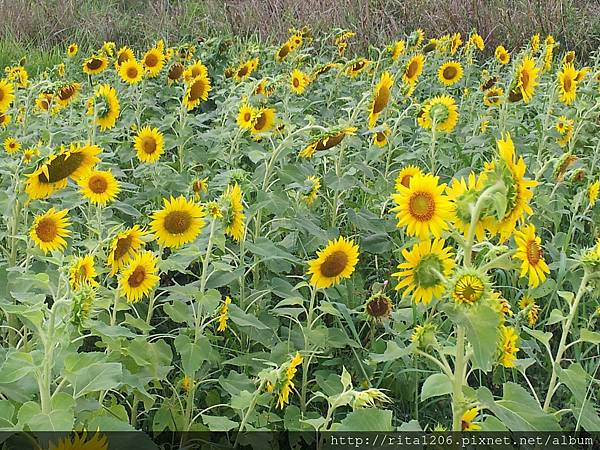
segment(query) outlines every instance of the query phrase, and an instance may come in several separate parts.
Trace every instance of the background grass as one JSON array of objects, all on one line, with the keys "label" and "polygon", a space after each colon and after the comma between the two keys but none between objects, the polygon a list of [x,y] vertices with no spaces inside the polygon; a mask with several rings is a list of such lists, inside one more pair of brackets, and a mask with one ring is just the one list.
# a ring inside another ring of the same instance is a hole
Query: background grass
[{"label": "background grass", "polygon": [[458,31],[465,35],[475,28],[484,37],[491,52],[500,42],[510,49],[520,47],[535,33],[552,34],[567,48],[576,50],[579,60],[585,60],[600,44],[600,2],[584,0],[272,0],[40,0],[0,0],[0,20],[5,23],[0,28],[0,66],[13,63],[25,55],[30,69],[35,70],[55,62],[68,43],[77,42],[84,48],[96,48],[105,40],[141,48],[161,37],[169,42],[190,41],[215,36],[236,36],[264,41],[280,41],[287,36],[289,28],[310,25],[315,33],[328,33],[334,28],[352,29],[357,35],[353,42],[353,51],[362,52],[370,45],[382,46],[418,27],[423,28],[428,36],[438,36],[445,33]]}]

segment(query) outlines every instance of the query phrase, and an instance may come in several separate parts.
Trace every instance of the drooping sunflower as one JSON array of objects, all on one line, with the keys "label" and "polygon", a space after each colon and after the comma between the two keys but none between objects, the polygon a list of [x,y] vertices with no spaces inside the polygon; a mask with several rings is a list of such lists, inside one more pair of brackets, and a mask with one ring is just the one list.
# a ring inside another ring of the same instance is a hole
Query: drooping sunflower
[{"label": "drooping sunflower", "polygon": [[104,56],[98,55],[94,55],[84,61],[82,69],[83,69],[83,72],[89,75],[96,75],[102,73],[108,66],[108,60]]},{"label": "drooping sunflower", "polygon": [[128,302],[134,303],[139,302],[142,298],[150,293],[160,281],[160,277],[156,275],[157,271],[157,258],[151,252],[145,251],[136,255],[126,268],[122,272],[119,278],[119,284],[120,288],[126,295]]},{"label": "drooping sunflower", "polygon": [[81,89],[81,84],[74,82],[63,85],[58,89],[57,89],[55,97],[57,105],[61,108],[65,108],[77,98]]},{"label": "drooping sunflower", "polygon": [[350,63],[346,68],[345,72],[348,77],[353,78],[357,77],[361,73],[372,63],[369,59],[361,58],[357,60]]},{"label": "drooping sunflower", "polygon": [[516,354],[519,350],[517,343],[519,337],[514,328],[512,327],[502,325],[500,328],[501,332],[500,349],[500,363],[507,368],[511,368],[515,366]]},{"label": "drooping sunflower", "polygon": [[164,55],[159,49],[155,48],[151,48],[145,53],[143,58],[142,63],[150,78],[157,77],[164,65]]},{"label": "drooping sunflower", "polygon": [[120,190],[120,187],[118,182],[110,171],[90,171],[80,179],[78,183],[80,187],[82,194],[94,204],[103,205],[115,199]]},{"label": "drooping sunflower", "polygon": [[475,407],[464,412],[461,418],[461,431],[474,431],[482,429],[480,425],[474,421],[479,413],[479,408]]},{"label": "drooping sunflower", "polygon": [[72,289],[76,290],[83,286],[97,286],[98,282],[94,279],[98,276],[94,266],[94,260],[92,255],[87,255],[82,257],[77,258],[71,266],[69,270],[69,280]]},{"label": "drooping sunflower", "polygon": [[226,206],[223,212],[224,218],[225,234],[237,241],[241,241],[243,239],[245,230],[245,217],[242,200],[243,196],[241,189],[237,182],[233,185],[229,185],[226,191],[223,195],[223,199]]},{"label": "drooping sunflower", "polygon": [[285,367],[283,383],[279,392],[277,402],[277,408],[283,409],[285,405],[289,403],[289,395],[293,392],[294,386],[293,379],[297,371],[297,367],[302,363],[303,359],[300,354],[296,352],[295,356],[285,365],[281,367],[281,371]]},{"label": "drooping sunflower", "polygon": [[72,43],[67,47],[67,51],[66,52],[69,57],[75,57],[78,52],[78,46],[76,43]]},{"label": "drooping sunflower", "polygon": [[219,315],[217,331],[219,332],[223,332],[227,329],[227,325],[229,318],[229,304],[231,304],[231,299],[228,295],[219,309]]},{"label": "drooping sunflower", "polygon": [[294,93],[299,95],[303,93],[305,89],[308,85],[310,81],[309,76],[303,72],[298,69],[294,69],[290,76],[290,88]]},{"label": "drooping sunflower", "polygon": [[251,130],[252,134],[257,134],[267,132],[271,130],[274,126],[275,122],[275,116],[276,114],[274,108],[261,108],[258,112],[257,110],[252,122],[252,126]]},{"label": "drooping sunflower", "polygon": [[[486,178],[486,174],[482,173],[478,178],[472,171],[466,180],[463,178],[458,179],[454,178],[446,190],[449,199],[453,204],[451,220],[454,227],[466,238],[470,227],[472,216],[472,210],[475,204],[482,192]],[[485,238],[486,224],[489,219],[480,217],[475,226],[475,236],[479,242]]]},{"label": "drooping sunflower", "polygon": [[151,230],[155,236],[158,243],[162,246],[171,248],[175,248],[194,241],[200,233],[205,224],[204,218],[206,214],[203,206],[188,200],[183,195],[176,198],[172,197],[163,199],[164,205],[162,209],[154,213],[150,225]]},{"label": "drooping sunflower", "polygon": [[135,58],[131,58],[124,61],[120,64],[118,72],[122,80],[127,83],[132,85],[138,83],[142,80],[144,69],[140,63],[135,60]]},{"label": "drooping sunflower", "polygon": [[62,251],[66,248],[67,244],[65,240],[72,232],[67,228],[71,225],[68,219],[68,210],[66,209],[57,212],[54,208],[50,208],[45,214],[36,217],[30,231],[30,236],[33,241],[45,254],[51,251],[57,250]]},{"label": "drooping sunflower", "polygon": [[459,114],[458,116],[457,106],[453,97],[446,95],[440,95],[427,100],[424,104],[417,120],[417,121],[422,128],[429,129],[433,128],[435,122],[435,131],[452,132],[457,125]]},{"label": "drooping sunflower", "polygon": [[475,33],[470,36],[469,40],[469,44],[475,46],[479,51],[483,51],[485,47],[485,43],[482,36],[479,33]]},{"label": "drooping sunflower", "polygon": [[121,232],[112,240],[107,260],[107,265],[111,267],[111,275],[113,275],[120,270],[136,256],[139,250],[143,247],[144,243],[142,239],[146,233],[137,224]]},{"label": "drooping sunflower", "polygon": [[536,67],[535,62],[532,58],[525,57],[518,68],[516,77],[517,81],[517,87],[520,91],[523,99],[525,103],[529,103],[533,97],[535,86],[539,84],[536,80],[540,70]]},{"label": "drooping sunflower", "polygon": [[449,61],[441,65],[437,73],[438,80],[445,86],[450,86],[456,84],[463,76],[463,69],[461,64],[457,61]]},{"label": "drooping sunflower", "polygon": [[424,175],[415,175],[410,178],[409,187],[402,185],[397,186],[398,190],[392,197],[397,206],[392,209],[396,214],[398,228],[407,227],[407,235],[416,236],[422,239],[427,239],[431,234],[437,238],[441,237],[443,231],[448,228],[448,222],[452,216],[452,206],[447,196],[443,194],[446,187],[445,183],[438,186],[439,177],[429,174]]},{"label": "drooping sunflower", "polygon": [[342,142],[346,136],[356,134],[357,128],[355,127],[346,127],[342,128],[337,128],[314,140],[302,150],[299,152],[298,156],[304,158],[312,157],[316,151],[328,150],[336,146]]},{"label": "drooping sunflower", "polygon": [[421,169],[414,165],[410,165],[401,169],[395,181],[395,187],[396,191],[400,192],[401,187],[410,188],[410,181],[413,176],[418,175],[422,175]]},{"label": "drooping sunflower", "polygon": [[6,80],[2,79],[0,82],[0,113],[6,112],[15,98],[14,93],[14,87],[12,83],[10,83]]},{"label": "drooping sunflower", "polygon": [[537,322],[541,309],[534,299],[531,295],[526,294],[521,297],[518,303],[519,308],[524,311],[526,311],[526,314],[529,327],[534,327]]},{"label": "drooping sunflower", "polygon": [[404,82],[408,84],[415,85],[417,81],[423,70],[425,61],[425,56],[419,53],[413,56],[407,63],[404,71],[403,78]]},{"label": "drooping sunflower", "polygon": [[115,63],[115,67],[118,71],[122,65],[127,61],[131,60],[135,60],[135,56],[133,51],[130,47],[124,46],[119,49],[117,53],[117,57]]},{"label": "drooping sunflower", "polygon": [[528,224],[521,227],[521,229],[515,232],[515,241],[517,245],[517,250],[514,257],[522,261],[520,277],[528,277],[530,286],[534,288],[546,280],[546,274],[551,273],[544,259],[541,243],[541,238],[535,234],[535,225]]},{"label": "drooping sunflower", "polygon": [[89,171],[100,159],[96,156],[101,152],[101,148],[95,145],[88,145],[82,146],[78,144],[72,144],[67,148],[63,147],[59,153],[49,155],[44,164],[28,176],[26,184],[25,190],[31,199],[37,199],[46,198],[56,191],[65,187],[69,177],[77,181]]},{"label": "drooping sunflower", "polygon": [[120,105],[115,88],[107,84],[101,84],[96,90],[93,97],[89,99],[87,114],[91,116],[95,114],[95,124],[99,126],[103,131],[114,127],[120,113]]},{"label": "drooping sunflower", "polygon": [[372,128],[375,124],[380,114],[389,103],[391,96],[391,91],[394,81],[391,75],[387,70],[381,76],[380,80],[376,86],[373,93],[373,97],[370,108],[369,117],[369,127]]},{"label": "drooping sunflower", "polygon": [[342,280],[351,276],[358,261],[359,253],[359,246],[352,241],[340,236],[337,240],[329,241],[327,245],[323,250],[317,251],[317,258],[308,262],[308,275],[311,276],[310,283],[317,288],[327,288],[339,284]]},{"label": "drooping sunflower", "polygon": [[280,48],[276,51],[275,56],[276,61],[280,63],[281,62],[291,53],[295,50],[295,48],[292,43],[288,42],[283,43]]},{"label": "drooping sunflower", "polygon": [[510,54],[506,49],[504,46],[501,45],[496,48],[495,52],[495,56],[498,61],[503,65],[505,65],[509,63],[510,59]]},{"label": "drooping sunflower", "polygon": [[8,154],[13,154],[17,152],[21,149],[21,144],[16,138],[12,137],[7,137],[4,141],[3,143],[4,149]]},{"label": "drooping sunflower", "polygon": [[483,104],[489,107],[499,106],[502,102],[502,98],[504,94],[504,90],[499,87],[491,87],[485,91],[483,97]]},{"label": "drooping sunflower", "polygon": [[562,68],[562,69],[558,74],[558,80],[560,93],[559,97],[561,101],[567,105],[569,105],[575,101],[578,81],[578,72],[571,63],[565,63]]},{"label": "drooping sunflower", "polygon": [[441,298],[445,289],[445,284],[443,278],[449,278],[455,265],[451,247],[446,247],[443,238],[432,240],[424,240],[413,245],[411,250],[405,249],[401,252],[405,261],[398,265],[399,271],[391,275],[398,278],[397,290],[403,290],[402,298],[412,293],[412,298],[415,303],[422,302],[427,305],[434,298]]},{"label": "drooping sunflower", "polygon": [[207,101],[209,92],[212,90],[210,79],[204,76],[198,76],[190,81],[187,87],[184,97],[183,102],[186,107],[190,111],[199,105],[203,101]]},{"label": "drooping sunflower", "polygon": [[149,163],[153,163],[159,160],[159,159],[164,152],[164,135],[156,128],[151,128],[147,126],[141,128],[134,139],[134,147],[136,151],[137,157],[141,162]]},{"label": "drooping sunflower", "polygon": [[250,129],[252,128],[255,117],[258,112],[259,111],[246,103],[242,103],[240,107],[236,120],[238,126],[243,129]]},{"label": "drooping sunflower", "polygon": [[388,144],[388,138],[391,134],[391,130],[389,126],[388,125],[384,123],[383,126],[383,130],[378,132],[374,133],[373,138],[373,142],[376,146],[381,148]]}]

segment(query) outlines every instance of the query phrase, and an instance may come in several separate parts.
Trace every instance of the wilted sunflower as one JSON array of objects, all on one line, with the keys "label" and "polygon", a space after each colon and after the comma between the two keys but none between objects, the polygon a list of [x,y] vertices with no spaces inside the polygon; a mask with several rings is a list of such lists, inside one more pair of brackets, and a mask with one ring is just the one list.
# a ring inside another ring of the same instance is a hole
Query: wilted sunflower
[{"label": "wilted sunflower", "polygon": [[565,63],[562,68],[562,70],[557,74],[558,78],[560,94],[559,97],[561,101],[567,105],[569,105],[575,101],[576,96],[578,72],[571,63]]},{"label": "wilted sunflower", "polygon": [[183,77],[184,71],[184,65],[178,62],[174,62],[170,67],[167,74],[167,79],[169,84],[179,81]]},{"label": "wilted sunflower", "polygon": [[164,55],[159,49],[155,48],[151,48],[145,53],[143,58],[142,63],[150,78],[157,77],[164,65]]},{"label": "wilted sunflower", "polygon": [[365,305],[365,311],[368,316],[376,321],[380,321],[389,317],[392,313],[393,305],[391,300],[388,295],[380,291],[373,294],[367,301]]},{"label": "wilted sunflower", "polygon": [[329,241],[327,245],[323,250],[317,251],[317,258],[308,262],[308,274],[311,276],[310,283],[317,288],[326,288],[338,284],[344,279],[350,277],[354,271],[359,258],[359,248],[353,241],[340,236],[337,240]]},{"label": "wilted sunflower", "polygon": [[380,114],[389,103],[391,96],[391,91],[394,81],[391,75],[387,70],[381,76],[380,80],[376,86],[373,93],[373,97],[370,108],[369,117],[369,127],[372,128],[375,124]]},{"label": "wilted sunflower", "polygon": [[85,285],[90,286],[97,286],[98,283],[95,279],[97,275],[94,265],[94,260],[92,255],[88,255],[77,258],[71,266],[69,270],[69,277],[71,288],[76,290]]},{"label": "wilted sunflower", "polygon": [[4,149],[8,154],[13,154],[17,152],[21,149],[21,145],[17,139],[13,137],[7,137],[4,141],[3,143]]},{"label": "wilted sunflower", "polygon": [[142,238],[146,233],[137,224],[121,232],[115,237],[111,243],[107,261],[107,265],[111,266],[111,275],[113,275],[123,268],[125,265],[135,257],[144,244]]},{"label": "wilted sunflower", "polygon": [[209,92],[212,90],[210,79],[204,76],[198,76],[190,81],[187,86],[183,101],[186,108],[190,111],[199,105],[203,101],[207,101]]},{"label": "wilted sunflower", "polygon": [[104,56],[98,55],[94,55],[84,61],[83,66],[83,72],[89,75],[95,75],[99,74],[105,70],[108,66],[108,60]]},{"label": "wilted sunflower", "polygon": [[159,160],[160,156],[164,153],[164,135],[156,128],[151,128],[148,126],[141,128],[134,139],[134,146],[138,159],[142,162],[149,163],[153,163]]},{"label": "wilted sunflower", "polygon": [[95,124],[99,126],[103,131],[114,127],[117,119],[120,113],[120,105],[115,88],[107,84],[101,84],[96,90],[93,97],[89,99],[87,114],[91,116],[95,114]]},{"label": "wilted sunflower", "polygon": [[383,130],[378,132],[374,133],[373,138],[373,143],[378,147],[384,147],[388,142],[388,138],[391,134],[391,130],[389,126],[388,125],[384,123],[383,126]]},{"label": "wilted sunflower", "polygon": [[413,176],[418,175],[422,175],[421,169],[413,165],[409,165],[401,169],[395,181],[395,187],[396,191],[400,192],[401,187],[410,188],[410,181]]},{"label": "wilted sunflower", "polygon": [[346,128],[336,129],[326,133],[325,136],[320,137],[317,139],[312,141],[309,145],[299,152],[299,157],[306,158],[312,157],[316,151],[327,150],[336,146],[341,143],[346,136],[356,134],[357,128],[355,127],[344,127]]},{"label": "wilted sunflower", "polygon": [[26,184],[25,190],[31,199],[37,199],[46,198],[56,191],[65,187],[69,177],[77,181],[90,170],[100,160],[97,156],[101,151],[100,147],[93,145],[80,146],[79,144],[71,144],[69,148],[62,147],[60,153],[49,155],[45,163],[34,172],[28,176]]},{"label": "wilted sunflower", "polygon": [[133,51],[130,47],[124,46],[119,49],[117,53],[117,57],[115,63],[115,67],[118,71],[123,64],[123,63],[130,60],[135,60],[135,56]]},{"label": "wilted sunflower", "polygon": [[290,83],[290,87],[293,92],[299,95],[303,93],[305,89],[308,85],[310,81],[310,79],[308,75],[298,69],[294,69],[291,74]]},{"label": "wilted sunflower", "polygon": [[538,83],[536,80],[540,71],[535,65],[535,61],[529,57],[525,57],[518,68],[516,77],[517,81],[517,87],[520,91],[523,99],[525,103],[529,103],[533,97],[535,87]]},{"label": "wilted sunflower", "polygon": [[348,64],[345,71],[346,75],[350,77],[350,78],[354,78],[358,76],[362,72],[366,69],[367,66],[371,64],[370,60],[363,58],[352,62]]},{"label": "wilted sunflower", "polygon": [[15,98],[14,93],[14,88],[13,84],[3,79],[0,82],[0,113],[6,112]]},{"label": "wilted sunflower", "polygon": [[225,234],[237,241],[241,241],[243,239],[245,230],[245,218],[242,200],[243,195],[240,187],[237,182],[233,186],[229,185],[226,191],[223,195],[223,199],[226,206],[224,213],[224,218]]},{"label": "wilted sunflower", "polygon": [[504,46],[501,45],[496,48],[495,52],[495,56],[498,61],[503,65],[505,65],[509,63],[510,59],[510,55],[508,51],[506,50]]},{"label": "wilted sunflower", "polygon": [[500,350],[500,362],[503,366],[507,368],[511,368],[515,366],[516,354],[519,350],[517,346],[518,336],[514,328],[502,325],[500,328],[501,333]]},{"label": "wilted sunflower", "polygon": [[78,46],[76,43],[72,43],[67,47],[67,51],[66,52],[69,57],[75,57],[78,52]]},{"label": "wilted sunflower", "polygon": [[124,60],[121,64],[118,71],[119,75],[123,81],[129,84],[137,84],[142,80],[144,69],[140,63],[135,60],[135,58]]},{"label": "wilted sunflower", "polygon": [[413,245],[411,250],[405,249],[401,251],[405,261],[398,265],[399,271],[391,275],[398,278],[397,290],[403,290],[402,297],[412,293],[412,298],[415,303],[422,302],[427,305],[434,298],[441,298],[445,289],[444,279],[449,277],[455,265],[451,247],[446,247],[443,238],[432,240],[424,240]]},{"label": "wilted sunflower", "polygon": [[462,66],[459,62],[455,61],[449,61],[445,63],[438,69],[437,76],[440,82],[445,86],[450,86],[456,84],[463,76],[463,70]]},{"label": "wilted sunflower", "polygon": [[535,234],[535,226],[531,224],[521,226],[521,229],[515,232],[515,241],[518,247],[514,257],[522,261],[520,277],[528,277],[530,286],[534,288],[546,280],[546,274],[551,273],[544,259],[541,243],[541,238]]},{"label": "wilted sunflower", "polygon": [[203,206],[179,196],[178,198],[163,199],[164,204],[163,209],[154,213],[150,225],[151,230],[156,237],[157,242],[162,246],[166,247],[175,248],[194,241],[200,233],[205,224],[204,218],[206,214]]},{"label": "wilted sunflower", "polygon": [[78,183],[82,194],[94,204],[103,205],[115,199],[120,190],[119,184],[110,171],[90,171],[80,179]]},{"label": "wilted sunflower", "polygon": [[[483,173],[477,177],[472,171],[466,181],[463,177],[459,179],[453,178],[451,183],[446,190],[449,200],[453,203],[451,221],[456,229],[461,232],[466,239],[470,227],[472,216],[472,210],[483,190],[487,174]],[[475,231],[475,236],[478,241],[482,241],[485,237],[486,224],[489,219],[480,217],[476,224]]]},{"label": "wilted sunflower", "polygon": [[502,97],[504,94],[504,90],[499,87],[492,87],[484,92],[483,101],[484,105],[491,107],[495,106],[499,106],[502,102]]},{"label": "wilted sunflower", "polygon": [[56,92],[55,99],[56,97],[56,103],[62,108],[66,107],[75,100],[78,96],[81,89],[81,84],[74,82],[61,86]]},{"label": "wilted sunflower", "polygon": [[420,126],[426,129],[431,129],[435,125],[436,131],[451,132],[454,130],[458,121],[458,117],[457,106],[453,97],[446,95],[440,95],[427,100],[424,104],[417,120]]},{"label": "wilted sunflower", "polygon": [[257,110],[246,103],[242,103],[240,107],[236,120],[238,126],[243,129],[251,129],[258,110]]},{"label": "wilted sunflower", "polygon": [[153,290],[160,280],[160,277],[156,275],[157,271],[157,258],[151,252],[145,251],[136,255],[126,268],[124,269],[119,278],[119,284],[120,288],[126,295],[128,302],[135,303],[139,301]]},{"label": "wilted sunflower", "polygon": [[52,207],[47,212],[40,216],[36,216],[33,224],[30,230],[30,236],[33,241],[45,254],[51,251],[57,250],[62,251],[66,248],[67,244],[65,240],[72,232],[67,229],[71,224],[68,219],[68,209],[57,211]]},{"label": "wilted sunflower", "polygon": [[275,121],[275,110],[272,108],[263,108],[257,111],[252,121],[252,125],[251,130],[252,134],[264,133],[270,131],[274,127]]},{"label": "wilted sunflower", "polygon": [[423,70],[424,65],[425,61],[425,56],[422,54],[416,54],[408,61],[405,67],[403,78],[404,82],[413,85],[415,85],[417,81]]}]

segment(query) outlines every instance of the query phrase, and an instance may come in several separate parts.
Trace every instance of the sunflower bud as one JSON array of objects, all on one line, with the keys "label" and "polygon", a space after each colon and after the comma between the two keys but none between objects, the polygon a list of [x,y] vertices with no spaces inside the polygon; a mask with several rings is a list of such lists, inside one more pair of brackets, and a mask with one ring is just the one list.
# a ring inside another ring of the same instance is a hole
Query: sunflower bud
[{"label": "sunflower bud", "polygon": [[577,156],[573,155],[571,152],[567,152],[560,157],[557,161],[554,168],[553,175],[558,182],[562,181],[566,172],[569,168],[572,165],[578,160]]},{"label": "sunflower bud", "polygon": [[410,339],[412,343],[416,344],[418,348],[426,350],[430,347],[437,345],[436,332],[437,328],[434,324],[430,323],[426,323],[423,325],[418,325],[416,326]]},{"label": "sunflower bud", "polygon": [[75,291],[72,299],[71,322],[74,325],[81,328],[88,319],[89,319],[95,299],[96,295],[95,289],[87,285],[83,285],[79,290]]}]

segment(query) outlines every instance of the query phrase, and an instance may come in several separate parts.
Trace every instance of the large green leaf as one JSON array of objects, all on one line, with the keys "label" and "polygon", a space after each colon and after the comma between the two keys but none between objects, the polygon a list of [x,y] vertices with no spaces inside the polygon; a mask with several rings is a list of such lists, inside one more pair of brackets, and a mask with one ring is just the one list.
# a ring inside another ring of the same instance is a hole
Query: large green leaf
[{"label": "large green leaf", "polygon": [[232,321],[239,326],[246,326],[255,328],[260,329],[270,329],[263,323],[254,316],[246,313],[236,305],[233,303],[229,305],[229,316]]},{"label": "large green leaf", "polygon": [[393,431],[392,420],[392,412],[387,410],[382,410],[374,408],[365,408],[361,409],[358,409],[348,414],[335,429],[334,431]]},{"label": "large green leaf", "polygon": [[425,401],[426,399],[431,398],[436,396],[440,396],[448,394],[452,392],[452,383],[446,374],[442,373],[436,373],[431,375],[427,378],[423,384],[421,391],[421,401]]},{"label": "large green leaf", "polygon": [[573,413],[577,422],[587,431],[592,432],[596,432],[600,430],[600,419],[596,408],[591,397],[590,384],[594,382],[590,379],[591,377],[578,362],[570,365],[567,369],[557,368],[558,375],[561,382],[567,386],[572,393],[574,402]]}]

